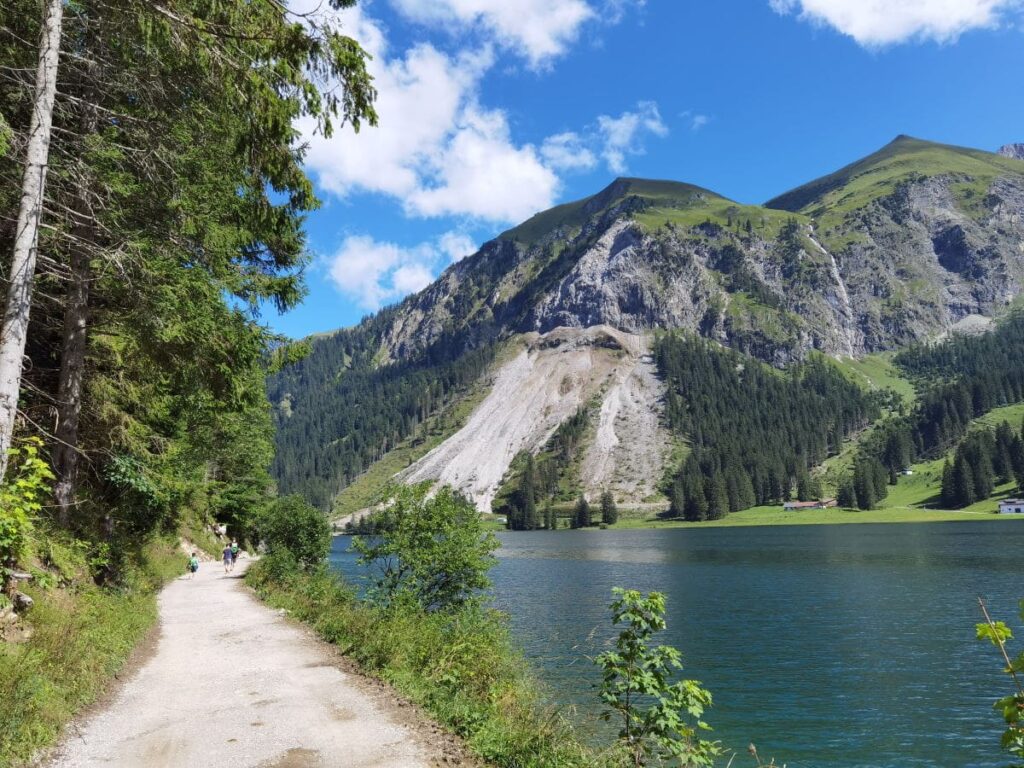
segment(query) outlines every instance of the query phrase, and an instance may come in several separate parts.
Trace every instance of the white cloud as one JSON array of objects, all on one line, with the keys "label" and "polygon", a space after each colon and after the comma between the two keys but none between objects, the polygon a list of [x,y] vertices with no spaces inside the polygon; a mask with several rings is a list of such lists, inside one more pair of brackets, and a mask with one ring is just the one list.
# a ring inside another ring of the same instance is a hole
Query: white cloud
[{"label": "white cloud", "polygon": [[637,112],[626,111],[617,117],[603,115],[598,117],[598,128],[602,141],[601,155],[606,161],[610,170],[615,173],[620,174],[627,171],[626,156],[645,153],[642,138],[646,133],[664,137],[668,132],[668,128],[662,120],[656,103],[649,101],[642,101],[637,104]]},{"label": "white cloud", "polygon": [[479,249],[475,241],[466,234],[452,231],[443,234],[438,240],[438,246],[442,253],[444,253],[452,263],[456,262],[469,255],[474,253]]},{"label": "white cloud", "polygon": [[800,18],[811,22],[829,25],[867,47],[878,47],[907,41],[928,39],[940,42],[951,42],[970,29],[996,27],[1009,12],[1022,9],[1022,0],[768,0],[772,9],[781,14],[798,13]]},{"label": "white cloud", "polygon": [[341,197],[359,191],[383,193],[401,200],[409,216],[463,215],[501,223],[516,222],[552,205],[560,181],[530,144],[517,144],[512,138],[506,114],[501,110],[483,108],[479,103],[480,80],[495,62],[489,46],[451,56],[423,42],[397,57],[389,57],[386,38],[379,24],[355,8],[337,13],[344,31],[359,40],[374,58],[368,65],[378,90],[377,109],[381,123],[358,134],[340,130],[329,139],[313,134],[309,120],[298,124],[309,144],[305,161],[322,189]]},{"label": "white cloud", "polygon": [[327,259],[327,269],[331,280],[343,294],[353,299],[364,309],[374,310],[423,289],[433,281],[438,270],[478,250],[474,241],[463,233],[452,231],[443,234],[437,240],[406,247],[390,242],[379,241],[369,235],[352,235],[345,238],[335,253]]},{"label": "white cloud", "polygon": [[598,162],[594,152],[588,147],[584,138],[575,132],[568,131],[548,137],[543,143],[540,150],[541,156],[548,165],[557,170],[589,170],[595,167]]},{"label": "white cloud", "polygon": [[696,131],[707,125],[710,120],[709,116],[702,114],[697,114],[692,116],[691,121],[691,129]]},{"label": "white cloud", "polygon": [[467,214],[484,220],[517,222],[550,205],[556,197],[560,181],[551,169],[545,166],[532,145],[517,147],[511,139],[505,114],[499,110],[487,110],[471,105],[464,110],[450,140],[437,156],[429,160],[433,181],[413,191],[407,199],[412,211],[427,216]]},{"label": "white cloud", "polygon": [[538,67],[553,58],[563,54],[577,38],[582,25],[596,17],[596,10],[583,0],[392,0],[393,5],[406,17],[416,21],[445,27],[480,28],[500,44],[522,54],[533,67]]}]

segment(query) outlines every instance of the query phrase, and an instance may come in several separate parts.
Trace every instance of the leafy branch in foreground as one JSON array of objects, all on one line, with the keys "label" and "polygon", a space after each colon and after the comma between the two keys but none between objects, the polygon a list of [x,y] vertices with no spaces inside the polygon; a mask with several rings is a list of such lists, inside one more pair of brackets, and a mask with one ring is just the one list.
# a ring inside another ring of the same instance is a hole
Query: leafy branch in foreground
[{"label": "leafy branch in foreground", "polygon": [[42,511],[42,499],[47,495],[48,481],[54,477],[45,460],[40,456],[41,440],[37,438],[28,438],[22,446],[9,449],[8,454],[16,471],[6,477],[6,483],[0,484],[0,593],[6,591],[10,571],[21,556],[33,527],[33,519]]},{"label": "leafy branch in foreground", "polygon": [[[1001,740],[1002,747],[1016,757],[1024,758],[1024,686],[1019,675],[1024,675],[1024,651],[1011,659],[1006,646],[1006,641],[1014,638],[1010,629],[1003,621],[993,621],[983,599],[979,597],[978,601],[986,621],[976,625],[978,640],[988,640],[999,649],[1006,664],[1005,673],[1011,677],[1016,688],[1016,692],[1001,698],[993,706],[1001,712],[1007,725]],[[1019,603],[1021,619],[1024,619],[1024,599]],[[1015,768],[1019,768],[1023,764],[1018,763]]]},{"label": "leafy branch in foreground", "polygon": [[600,716],[606,721],[616,718],[622,721],[619,738],[627,750],[634,766],[643,766],[652,762],[677,761],[680,766],[711,766],[721,751],[719,743],[701,739],[701,733],[711,729],[702,719],[704,710],[712,704],[712,695],[695,680],[672,681],[675,671],[682,669],[681,652],[670,646],[650,647],[651,636],[666,628],[664,593],[652,592],[645,597],[639,591],[616,588],[612,590],[616,598],[610,606],[613,625],[626,624],[615,642],[615,649],[599,655],[593,662],[602,669],[603,677],[599,696],[607,707]]}]

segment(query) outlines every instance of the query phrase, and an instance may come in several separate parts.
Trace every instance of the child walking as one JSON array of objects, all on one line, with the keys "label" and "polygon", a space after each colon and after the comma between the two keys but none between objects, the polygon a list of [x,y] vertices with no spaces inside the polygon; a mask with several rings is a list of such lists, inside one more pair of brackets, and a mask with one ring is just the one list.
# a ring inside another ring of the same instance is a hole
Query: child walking
[{"label": "child walking", "polygon": [[195,575],[199,568],[199,560],[196,553],[194,551],[187,562],[186,568],[189,580],[194,579]]}]

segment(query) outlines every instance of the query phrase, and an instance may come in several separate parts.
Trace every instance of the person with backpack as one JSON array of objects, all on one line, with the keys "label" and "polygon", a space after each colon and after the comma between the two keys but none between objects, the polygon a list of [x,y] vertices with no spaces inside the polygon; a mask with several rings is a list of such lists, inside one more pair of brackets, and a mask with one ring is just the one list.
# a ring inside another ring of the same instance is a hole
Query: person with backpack
[{"label": "person with backpack", "polygon": [[226,544],[222,552],[222,558],[225,574],[229,573],[233,565],[233,558],[230,544]]},{"label": "person with backpack", "polygon": [[194,551],[187,562],[186,569],[190,580],[195,578],[195,574],[199,568],[199,560],[196,553]]},{"label": "person with backpack", "polygon": [[233,571],[238,559],[240,552],[240,548],[236,540],[233,539],[230,546],[231,552],[231,570]]}]

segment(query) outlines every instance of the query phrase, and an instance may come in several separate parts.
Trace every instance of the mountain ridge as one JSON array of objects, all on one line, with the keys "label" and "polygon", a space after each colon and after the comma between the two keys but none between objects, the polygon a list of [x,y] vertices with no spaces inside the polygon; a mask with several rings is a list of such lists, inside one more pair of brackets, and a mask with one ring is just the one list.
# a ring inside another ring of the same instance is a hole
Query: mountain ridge
[{"label": "mountain ridge", "polygon": [[[488,381],[518,381],[504,362],[488,363],[496,346],[516,338],[534,338],[519,365],[536,373],[530,389],[560,404],[553,422],[543,408],[526,411],[527,430],[479,441],[481,425],[469,417],[469,432],[448,438],[465,445],[488,445],[504,457],[483,482],[460,457],[458,485],[487,507],[518,453],[541,453],[558,422],[590,400],[588,440],[628,444],[628,419],[640,424],[637,414],[622,406],[624,394],[654,391],[608,359],[598,327],[644,340],[667,329],[694,333],[780,368],[819,352],[835,357],[855,357],[940,337],[966,325],[983,326],[1017,299],[1024,282],[1024,162],[986,152],[900,137],[874,153],[770,201],[787,209],[742,204],[697,185],[661,180],[618,178],[596,194],[542,212],[484,244],[478,252],[449,267],[427,288],[327,341],[313,341],[310,361],[271,380],[281,444],[309,456],[305,476],[324,475],[336,490],[460,396],[461,386],[488,365]],[[376,376],[389,391],[404,392],[401,411],[379,428],[364,420],[361,433],[330,434],[323,447],[299,446],[305,435],[329,429],[332,408],[352,408]],[[412,468],[408,477],[447,477],[443,460]],[[603,467],[601,477],[618,478],[614,460],[585,459],[591,447],[583,446],[583,460]],[[573,373],[558,374],[557,355],[572,349]],[[432,389],[423,397],[403,389],[404,376]],[[437,455],[463,456],[453,445],[440,445]],[[330,468],[349,455],[343,475]],[[661,421],[659,405],[644,406]]]}]

